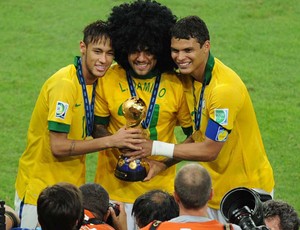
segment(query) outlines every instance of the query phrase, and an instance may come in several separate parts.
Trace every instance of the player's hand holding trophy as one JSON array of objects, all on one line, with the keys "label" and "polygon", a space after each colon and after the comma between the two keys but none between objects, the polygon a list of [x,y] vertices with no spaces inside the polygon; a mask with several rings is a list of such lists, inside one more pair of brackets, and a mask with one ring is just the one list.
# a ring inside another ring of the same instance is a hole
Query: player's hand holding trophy
[{"label": "player's hand holding trophy", "polygon": [[[148,130],[143,128],[141,124],[145,118],[147,113],[147,107],[144,101],[136,96],[133,96],[125,101],[122,106],[123,114],[126,120],[126,129],[133,128],[138,128],[142,129],[145,139],[149,139],[149,135]],[[145,166],[146,163],[139,159],[134,160],[129,162],[127,157],[120,155],[115,171],[115,176],[120,179],[126,181],[142,181],[146,177],[147,173]]]}]

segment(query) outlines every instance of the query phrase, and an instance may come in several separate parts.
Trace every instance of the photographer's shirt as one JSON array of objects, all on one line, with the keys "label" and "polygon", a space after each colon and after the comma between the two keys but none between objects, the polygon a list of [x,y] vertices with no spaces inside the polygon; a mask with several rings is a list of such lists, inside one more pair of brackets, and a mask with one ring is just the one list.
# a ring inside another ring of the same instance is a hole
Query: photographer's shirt
[{"label": "photographer's shirt", "polygon": [[142,230],[153,229],[152,226],[153,224],[154,226],[158,224],[158,229],[165,230],[177,230],[184,229],[195,229],[210,230],[208,229],[217,230],[221,230],[228,229],[228,230],[232,229],[237,230],[242,230],[239,226],[231,224],[227,224],[225,225],[220,223],[216,220],[213,220],[206,217],[198,216],[193,216],[183,215],[172,219],[168,221],[160,222],[152,222],[145,227],[140,229]]}]

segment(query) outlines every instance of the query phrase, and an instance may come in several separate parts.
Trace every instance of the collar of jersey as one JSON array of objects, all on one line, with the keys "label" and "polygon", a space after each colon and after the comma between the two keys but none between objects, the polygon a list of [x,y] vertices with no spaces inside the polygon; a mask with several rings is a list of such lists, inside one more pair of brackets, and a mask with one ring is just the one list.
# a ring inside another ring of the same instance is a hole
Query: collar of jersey
[{"label": "collar of jersey", "polygon": [[210,82],[212,77],[212,71],[215,63],[213,55],[209,52],[209,56],[206,64],[204,76],[205,76],[204,78],[204,82],[206,83],[207,86]]},{"label": "collar of jersey", "polygon": [[75,56],[74,61],[74,65],[76,68],[77,70],[77,66],[78,60],[80,57],[79,56]]}]

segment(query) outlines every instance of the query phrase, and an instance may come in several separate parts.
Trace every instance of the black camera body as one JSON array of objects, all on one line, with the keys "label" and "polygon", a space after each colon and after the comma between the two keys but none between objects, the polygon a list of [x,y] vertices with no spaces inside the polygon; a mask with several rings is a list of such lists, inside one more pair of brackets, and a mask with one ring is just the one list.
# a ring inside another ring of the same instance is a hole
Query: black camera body
[{"label": "black camera body", "polygon": [[[221,212],[226,221],[240,226],[242,230],[256,230],[254,229],[268,230],[268,228],[264,225],[263,210],[261,198],[259,194],[254,190],[243,187],[239,187],[229,191],[223,198],[220,206]],[[268,198],[271,199],[271,196]]]},{"label": "black camera body", "polygon": [[1,200],[0,203],[0,230],[5,230],[6,228],[5,213],[5,202]]},{"label": "black camera body", "polygon": [[[117,217],[120,213],[119,205],[111,202],[109,202],[109,207],[112,207]],[[108,218],[106,221],[106,223],[112,226],[113,226],[112,216],[110,214]]]},{"label": "black camera body", "polygon": [[117,217],[120,213],[119,205],[114,203],[109,202],[109,207],[112,207]]}]

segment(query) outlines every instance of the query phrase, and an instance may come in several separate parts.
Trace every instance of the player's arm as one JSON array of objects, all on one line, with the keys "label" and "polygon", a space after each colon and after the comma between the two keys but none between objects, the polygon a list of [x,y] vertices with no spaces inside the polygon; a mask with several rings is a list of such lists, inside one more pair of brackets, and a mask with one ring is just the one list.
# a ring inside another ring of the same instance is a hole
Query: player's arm
[{"label": "player's arm", "polygon": [[165,163],[171,166],[180,160],[203,161],[203,162],[212,161],[216,159],[224,144],[224,142],[218,142],[207,138],[202,142],[187,143],[177,144],[172,144],[158,141],[154,141],[148,140],[138,145],[143,149],[134,152],[126,153],[125,156],[131,157],[130,160],[133,160],[139,158],[143,158],[148,156],[155,155],[165,156],[173,159],[177,161],[168,161]]},{"label": "player's arm", "polygon": [[[159,148],[163,148],[160,152],[163,154],[157,154],[166,156],[168,152],[169,156],[174,158],[167,158],[163,161],[159,161],[153,160],[146,158],[144,158],[149,165],[149,170],[147,175],[144,181],[148,181],[161,172],[174,165],[178,163],[182,160],[203,161],[211,161],[216,159],[224,143],[219,143],[214,141],[207,138],[204,142],[200,143],[185,143],[176,145],[162,142],[160,143]],[[138,153],[138,157],[136,156],[131,157],[130,160],[132,160],[146,156],[150,153],[151,154],[153,146],[153,141],[148,141],[141,144],[143,149],[134,152]],[[173,150],[169,147],[173,145],[174,146]],[[124,155],[129,155],[133,153],[129,153]]]},{"label": "player's arm", "polygon": [[135,150],[139,150],[142,148],[135,145],[144,142],[142,133],[140,129],[135,129],[125,130],[125,128],[121,128],[118,132],[113,135],[108,136],[100,138],[97,138],[89,140],[74,140],[68,139],[68,134],[66,133],[50,131],[50,145],[52,153],[56,157],[74,156],[99,151],[108,148],[129,148]]},{"label": "player's arm", "polygon": [[214,121],[210,119],[205,135],[206,136],[203,142],[188,143],[178,144],[173,144],[157,141],[148,141],[141,144],[143,150],[136,151],[131,153],[127,153],[126,156],[131,157],[131,160],[138,158],[146,157],[152,155],[158,155],[179,160],[183,160],[202,161],[206,162],[215,160],[222,148],[230,132]]},{"label": "player's arm", "polygon": [[211,138],[206,137],[204,141],[202,142],[187,143],[175,145],[174,147],[173,158],[176,159],[185,160],[200,161],[207,162],[212,161],[216,159],[224,144],[224,142],[219,142],[209,139]]}]

